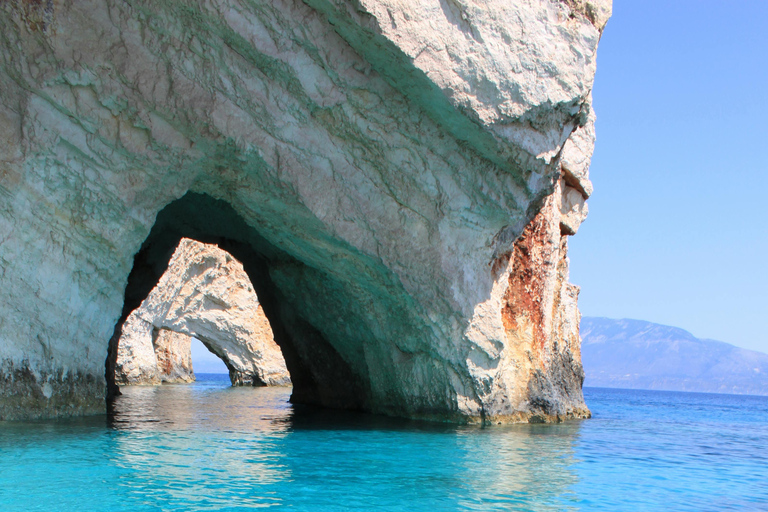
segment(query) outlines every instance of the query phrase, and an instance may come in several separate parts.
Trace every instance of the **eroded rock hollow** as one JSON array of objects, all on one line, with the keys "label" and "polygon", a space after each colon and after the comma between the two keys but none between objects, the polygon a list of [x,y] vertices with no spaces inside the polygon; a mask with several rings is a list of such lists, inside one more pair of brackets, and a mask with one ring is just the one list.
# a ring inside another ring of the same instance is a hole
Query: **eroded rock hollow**
[{"label": "eroded rock hollow", "polygon": [[166,271],[141,305],[130,314],[122,326],[116,354],[115,381],[116,385],[190,382],[195,380],[191,357],[191,338],[196,337],[226,364],[233,385],[277,386],[290,385],[290,378],[281,352],[274,340],[271,328],[242,264],[214,245],[203,244],[184,237],[174,252]]},{"label": "eroded rock hollow", "polygon": [[457,421],[549,421],[589,415],[582,396],[576,287],[568,283],[567,236],[577,232],[591,189],[587,172],[594,140],[591,94],[598,40],[611,10],[606,0],[424,0],[299,0],[198,2],[114,0],[33,3],[17,1],[0,3],[0,378],[0,418],[43,417],[104,412],[105,388],[116,394],[115,358],[123,323],[157,285],[182,237],[216,244],[244,264],[293,380],[293,401],[410,417]]}]

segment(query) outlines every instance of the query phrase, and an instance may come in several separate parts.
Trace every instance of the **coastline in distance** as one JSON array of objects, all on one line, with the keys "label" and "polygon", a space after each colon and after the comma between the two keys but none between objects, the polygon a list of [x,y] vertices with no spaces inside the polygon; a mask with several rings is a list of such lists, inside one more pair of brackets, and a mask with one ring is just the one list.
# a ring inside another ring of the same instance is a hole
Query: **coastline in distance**
[{"label": "coastline in distance", "polygon": [[768,395],[768,354],[745,349],[720,341],[697,338],[683,329],[639,320],[592,317],[583,317],[581,322],[582,360],[586,375],[584,387],[593,387],[660,390],[732,394]]}]

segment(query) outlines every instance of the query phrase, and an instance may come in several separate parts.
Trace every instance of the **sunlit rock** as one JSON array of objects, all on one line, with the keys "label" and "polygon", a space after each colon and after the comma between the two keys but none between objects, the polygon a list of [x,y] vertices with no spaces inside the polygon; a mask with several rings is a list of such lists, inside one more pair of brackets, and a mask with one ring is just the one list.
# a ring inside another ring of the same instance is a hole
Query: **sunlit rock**
[{"label": "sunlit rock", "polygon": [[284,355],[294,387],[292,401],[395,415],[456,421],[544,421],[588,415],[582,396],[575,287],[568,285],[564,235],[575,229],[583,209],[561,182],[588,197],[586,169],[591,145],[591,94],[597,46],[611,3],[557,0],[416,2],[389,0],[222,1],[217,3],[84,1],[73,2],[0,2],[0,286],[0,417],[67,415],[103,411],[105,384],[114,395],[118,341],[128,315],[144,301],[163,274],[181,237],[217,244],[243,263]]},{"label": "sunlit rock", "polygon": [[270,326],[242,264],[214,245],[204,244],[188,239],[182,239],[172,257],[167,269],[156,286],[138,308],[131,313],[123,325],[118,345],[115,378],[116,384],[156,384],[162,382],[187,382],[195,380],[191,359],[190,337],[196,337],[210,350],[222,359],[228,368],[233,385],[290,385],[290,380],[281,351],[275,342]]},{"label": "sunlit rock", "polygon": [[[580,316],[577,306],[579,288],[569,283],[569,261],[567,255],[567,234],[562,232],[563,218],[558,203],[560,188],[565,186],[561,180],[552,196],[547,198],[542,209],[515,242],[512,250],[504,255],[502,262],[512,267],[500,300],[502,320],[507,341],[505,348],[499,355],[499,368],[508,377],[496,379],[489,393],[493,401],[491,421],[516,417],[533,422],[557,421],[569,417],[589,417],[590,413],[580,400],[584,375],[581,363],[579,330]],[[527,388],[523,389],[516,384],[521,381],[527,382]]]},{"label": "sunlit rock", "polygon": [[158,329],[155,339],[153,341],[157,362],[157,366],[163,382],[172,383],[184,383],[193,382],[195,378],[191,354],[191,344],[192,338],[190,336],[167,329]]},{"label": "sunlit rock", "polygon": [[589,177],[589,167],[595,143],[595,113],[591,111],[585,126],[574,132],[564,144],[561,157],[561,165],[566,183],[581,192],[585,199],[592,195],[593,187]]}]

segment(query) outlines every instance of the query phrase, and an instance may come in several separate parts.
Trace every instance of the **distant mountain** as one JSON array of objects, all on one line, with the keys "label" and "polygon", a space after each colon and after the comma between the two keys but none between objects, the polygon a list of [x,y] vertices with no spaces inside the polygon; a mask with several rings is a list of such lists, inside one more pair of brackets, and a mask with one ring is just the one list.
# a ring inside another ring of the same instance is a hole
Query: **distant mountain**
[{"label": "distant mountain", "polygon": [[623,319],[619,320],[597,317],[583,317],[581,324],[582,348],[582,359],[586,375],[584,386],[622,388],[686,391],[739,394],[768,395],[768,354],[744,349],[719,341],[697,338],[683,329],[637,320]]}]

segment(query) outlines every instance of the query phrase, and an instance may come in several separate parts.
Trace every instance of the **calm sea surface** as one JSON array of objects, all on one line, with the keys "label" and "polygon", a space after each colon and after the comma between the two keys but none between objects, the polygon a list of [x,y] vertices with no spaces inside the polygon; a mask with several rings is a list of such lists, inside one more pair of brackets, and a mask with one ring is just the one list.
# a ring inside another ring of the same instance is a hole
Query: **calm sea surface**
[{"label": "calm sea surface", "polygon": [[0,423],[0,511],[134,511],[241,510],[263,507],[283,507],[295,510],[502,510],[709,511],[768,510],[768,398],[667,392],[585,389],[594,418],[560,425],[520,425],[486,428],[448,426],[297,408],[288,405],[289,389],[229,388],[227,376],[200,375],[196,384],[125,389],[117,404],[113,422],[104,417],[25,423]]}]

